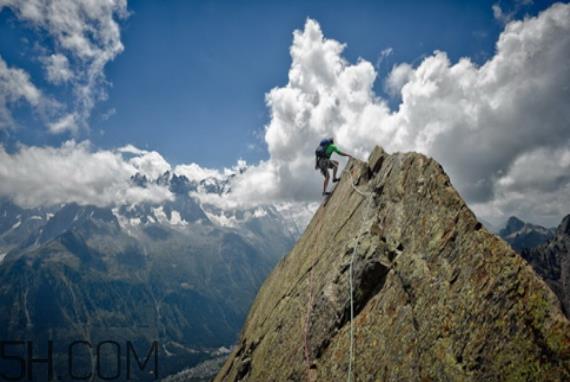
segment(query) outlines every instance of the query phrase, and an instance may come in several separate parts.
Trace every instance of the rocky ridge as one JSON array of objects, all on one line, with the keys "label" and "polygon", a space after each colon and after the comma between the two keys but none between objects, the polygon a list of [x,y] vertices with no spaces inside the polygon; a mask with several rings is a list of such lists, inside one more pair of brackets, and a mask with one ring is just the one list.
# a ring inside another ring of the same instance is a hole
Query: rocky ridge
[{"label": "rocky ridge", "polygon": [[354,335],[353,380],[413,381],[446,380],[475,381],[488,380],[561,381],[570,379],[570,321],[563,315],[557,297],[531,267],[502,240],[485,229],[466,205],[439,164],[423,155],[411,153],[389,155],[377,146],[366,163],[350,160],[327,206],[321,206],[295,247],[276,267],[260,289],[242,330],[240,342],[218,375],[215,381],[338,381],[346,378],[349,367],[350,334],[350,262],[353,249]]}]

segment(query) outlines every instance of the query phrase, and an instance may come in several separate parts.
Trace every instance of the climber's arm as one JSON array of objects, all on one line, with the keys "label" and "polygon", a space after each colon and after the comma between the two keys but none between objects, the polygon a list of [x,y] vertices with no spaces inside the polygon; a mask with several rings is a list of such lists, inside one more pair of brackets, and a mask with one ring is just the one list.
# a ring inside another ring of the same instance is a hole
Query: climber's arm
[{"label": "climber's arm", "polygon": [[336,152],[338,155],[347,157],[352,158],[352,156],[350,154],[343,152],[340,150],[335,146],[333,148],[333,152]]}]

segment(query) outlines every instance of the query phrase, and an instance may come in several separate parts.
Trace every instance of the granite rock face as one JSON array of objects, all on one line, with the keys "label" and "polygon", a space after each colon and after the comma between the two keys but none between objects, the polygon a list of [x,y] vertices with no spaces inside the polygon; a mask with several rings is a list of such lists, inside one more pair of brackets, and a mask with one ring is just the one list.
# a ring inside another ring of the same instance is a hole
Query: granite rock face
[{"label": "granite rock face", "polygon": [[388,155],[377,146],[366,163],[350,160],[329,202],[320,207],[296,246],[276,267],[260,289],[241,334],[240,342],[217,376],[216,381],[339,381],[347,378],[350,346],[350,259],[353,252],[354,322],[353,381],[549,381],[570,380],[570,322],[562,313],[557,297],[531,267],[502,240],[482,227],[456,191],[440,165],[423,155],[412,153]]}]

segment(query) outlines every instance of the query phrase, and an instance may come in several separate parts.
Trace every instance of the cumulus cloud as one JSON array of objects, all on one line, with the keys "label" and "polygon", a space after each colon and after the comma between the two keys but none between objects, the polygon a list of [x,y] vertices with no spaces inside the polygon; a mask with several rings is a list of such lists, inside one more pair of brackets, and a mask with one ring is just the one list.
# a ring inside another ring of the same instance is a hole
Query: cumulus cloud
[{"label": "cumulus cloud", "polygon": [[[318,23],[310,18],[302,31],[295,31],[290,51],[292,60],[288,82],[285,86],[272,89],[265,97],[271,118],[264,135],[271,158],[250,168],[245,175],[235,181],[233,194],[243,200],[256,201],[281,200],[314,200],[318,195],[321,178],[314,169],[313,153],[318,141],[325,136],[334,136],[341,148],[365,158],[375,143],[390,151],[418,151],[434,157],[443,164],[455,185],[477,212],[490,217],[513,213],[514,186],[505,188],[509,178],[514,185],[521,185],[523,171],[517,171],[523,158],[534,158],[531,154],[541,150],[545,152],[559,152],[570,148],[570,67],[567,63],[570,52],[570,4],[555,4],[537,16],[508,23],[498,38],[495,55],[480,67],[466,57],[452,63],[445,52],[436,51],[413,68],[405,63],[395,66],[385,85],[399,94],[401,102],[397,110],[390,110],[385,101],[374,93],[373,87],[377,74],[372,64],[363,59],[351,64],[341,56],[345,45],[334,40],[325,38]],[[546,215],[558,219],[568,204],[561,195],[567,194],[568,183],[549,167],[538,165],[526,169],[531,174],[556,180],[559,212],[554,208]],[[517,191],[524,196],[515,200],[519,211],[535,211],[541,208],[542,198],[532,199],[541,192],[536,184],[554,184],[541,178],[541,182],[529,183]]]},{"label": "cumulus cloud", "polygon": [[43,97],[42,92],[31,82],[29,74],[23,70],[18,68],[9,67],[0,55],[0,129],[12,128],[16,125],[9,107],[23,100],[32,107],[37,107],[42,103]]},{"label": "cumulus cloud", "polygon": [[510,215],[515,215],[527,221],[538,221],[548,226],[555,226],[559,224],[561,215],[568,214],[570,203],[570,147],[551,150],[543,148],[521,155],[516,159],[507,173],[495,182],[495,196],[490,202],[474,205],[475,210],[491,219],[498,221],[504,220],[504,211],[508,211]]},{"label": "cumulus cloud", "polygon": [[[73,202],[101,206],[131,205],[144,202],[159,203],[166,200],[171,200],[174,196],[163,182],[155,182],[168,171],[177,175],[184,175],[191,181],[199,182],[211,178],[224,182],[244,172],[247,165],[245,161],[239,159],[235,166],[221,170],[205,168],[195,163],[172,166],[156,151],[142,149],[130,144],[111,150],[97,150],[87,141],[78,142],[70,140],[58,147],[44,147],[20,145],[15,152],[10,152],[0,144],[0,198],[5,197],[24,207],[47,206]],[[244,208],[244,203],[215,194],[195,193],[195,197],[204,203],[227,209]],[[144,175],[148,181],[143,187],[132,179],[135,174]],[[248,203],[251,206],[258,203]]]},{"label": "cumulus cloud", "polygon": [[142,173],[151,179],[164,169],[165,160],[155,152],[141,150],[128,159],[118,150],[93,150],[88,141],[77,143],[71,140],[58,147],[39,147],[21,146],[15,153],[9,153],[0,145],[0,196],[9,198],[21,206],[32,207],[72,202],[102,206],[139,203],[145,201],[158,203],[173,197],[167,188],[151,184],[144,188],[135,186],[130,179],[135,173]]},{"label": "cumulus cloud", "polygon": [[140,155],[136,156],[130,159],[130,163],[136,167],[140,172],[147,175],[152,179],[156,178],[167,171],[171,171],[171,166],[158,152],[154,151],[147,151]]},{"label": "cumulus cloud", "polygon": [[414,71],[412,65],[406,63],[402,63],[393,67],[386,80],[385,84],[385,88],[388,94],[392,96],[399,95],[404,84],[406,84],[410,79]]},{"label": "cumulus cloud", "polygon": [[[50,128],[51,133],[60,133],[68,130],[75,131],[79,127],[86,127],[91,111],[97,102],[106,98],[106,83],[104,69],[107,63],[124,50],[120,37],[120,30],[117,20],[128,16],[126,0],[93,1],[89,0],[0,0],[0,12],[4,6],[12,9],[18,18],[34,28],[47,32],[54,42],[54,53],[40,59],[45,67],[46,79],[56,85],[69,81],[72,85],[74,102],[59,118],[61,123],[56,123],[56,128]],[[74,115],[75,124],[67,123],[70,115]]]}]

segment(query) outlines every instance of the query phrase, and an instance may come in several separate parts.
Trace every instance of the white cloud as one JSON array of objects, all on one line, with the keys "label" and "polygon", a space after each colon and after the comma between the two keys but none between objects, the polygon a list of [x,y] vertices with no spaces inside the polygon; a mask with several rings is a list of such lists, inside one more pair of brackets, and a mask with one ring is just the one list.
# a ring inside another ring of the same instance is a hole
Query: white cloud
[{"label": "white cloud", "polygon": [[507,11],[498,3],[493,4],[492,7],[493,15],[496,20],[503,24],[507,24],[507,23],[512,21],[519,12],[527,6],[531,5],[533,2],[533,0],[515,0],[508,4],[507,5]]},{"label": "white cloud", "polygon": [[510,21],[514,15],[513,13],[508,13],[506,14],[498,3],[492,5],[492,9],[494,18],[498,21],[502,23],[506,23]]},{"label": "white cloud", "polygon": [[[480,67],[466,57],[453,64],[444,52],[435,52],[413,68],[400,65],[388,77],[388,86],[400,90],[401,103],[395,112],[371,90],[377,75],[372,65],[363,59],[352,65],[342,57],[343,44],[324,37],[317,21],[308,20],[303,31],[296,31],[290,51],[292,59],[288,84],[271,90],[265,97],[272,117],[264,132],[270,158],[251,168],[234,182],[234,196],[243,201],[260,202],[283,200],[314,200],[319,196],[322,178],[314,169],[313,153],[318,141],[325,136],[335,136],[339,147],[363,157],[378,143],[389,151],[419,151],[434,157],[443,164],[455,185],[471,205],[477,205],[480,211],[498,208],[502,216],[513,211],[512,203],[498,202],[503,196],[500,180],[507,175],[519,178],[521,173],[513,171],[515,161],[540,149],[548,151],[567,150],[570,146],[570,68],[567,64],[570,53],[570,4],[555,4],[536,17],[508,23],[498,39],[495,55]],[[538,188],[524,188],[524,197],[517,200],[519,210],[530,211],[539,210],[541,201],[532,199]],[[558,198],[559,215],[568,207]],[[547,172],[546,176],[554,176],[551,169],[532,169],[537,172]],[[567,191],[562,184],[555,193],[560,195]]]},{"label": "white cloud", "polygon": [[385,85],[386,91],[392,96],[400,95],[403,85],[409,81],[414,71],[411,65],[406,63],[402,63],[393,67],[386,80]]},{"label": "white cloud", "polygon": [[128,162],[140,172],[146,175],[151,179],[155,179],[166,172],[171,170],[171,166],[158,152],[154,151],[142,151],[138,155],[131,158]]},{"label": "white cloud", "polygon": [[233,167],[229,168],[225,168],[221,170],[203,167],[195,163],[175,165],[173,172],[178,175],[182,175],[187,177],[191,181],[199,182],[206,179],[212,178],[218,180],[222,180],[232,175],[239,174],[247,169],[248,166],[245,160],[239,159]]},{"label": "white cloud", "polygon": [[570,206],[570,147],[551,150],[542,148],[522,155],[517,158],[505,175],[498,177],[495,186],[495,196],[490,202],[473,205],[474,210],[479,214],[484,215],[501,223],[505,217],[505,210],[510,215],[516,215],[524,220],[533,222],[537,221],[547,226],[557,226],[560,222],[561,215],[569,213],[568,206]]},{"label": "white cloud", "polygon": [[119,153],[129,155],[123,155],[123,158],[139,172],[145,175],[150,179],[156,179],[167,171],[171,171],[172,169],[170,164],[156,151],[149,151],[138,148],[131,144],[129,144],[115,150]]},{"label": "white cloud", "polygon": [[174,169],[174,173],[186,176],[189,180],[194,181],[199,181],[203,179],[210,178],[222,179],[223,175],[219,170],[215,169],[210,169],[202,167],[195,163],[187,164],[177,165]]},{"label": "white cloud", "polygon": [[[102,206],[112,206],[145,202],[157,203],[174,198],[166,185],[154,182],[167,171],[186,176],[191,180],[198,181],[209,178],[215,178],[221,181],[234,174],[238,174],[248,165],[240,159],[235,166],[220,171],[201,167],[195,163],[176,166],[174,169],[158,152],[141,149],[131,144],[113,150],[94,150],[89,141],[77,142],[70,140],[58,147],[19,146],[15,152],[8,152],[4,146],[0,145],[0,197],[7,197],[23,207],[46,206],[72,202]],[[240,208],[245,204],[213,194],[198,193],[194,196],[206,203],[225,208]],[[142,174],[149,180],[143,188],[130,179],[136,174]]]},{"label": "white cloud", "polygon": [[112,107],[114,108],[110,108],[106,111],[101,114],[101,119],[102,121],[106,121],[110,119],[111,117],[117,113],[117,112],[116,108]]},{"label": "white cloud", "polygon": [[140,203],[144,201],[159,202],[173,198],[167,188],[151,184],[145,188],[137,187],[130,181],[130,177],[139,171],[151,178],[157,174],[157,169],[164,165],[165,161],[154,152],[143,152],[127,160],[119,151],[99,150],[94,152],[87,141],[79,143],[68,141],[58,148],[21,146],[15,153],[9,153],[0,145],[0,196],[8,197],[24,207],[31,207],[73,202],[103,206]]},{"label": "white cloud", "polygon": [[56,134],[61,133],[65,131],[76,132],[78,128],[77,119],[77,115],[72,113],[73,114],[68,114],[55,121],[48,124],[48,128],[50,132]]},{"label": "white cloud", "polygon": [[[4,6],[12,9],[17,17],[33,27],[48,33],[54,41],[54,52],[41,59],[45,66],[47,80],[56,84],[71,82],[73,91],[74,103],[64,115],[75,115],[75,123],[81,127],[86,127],[91,112],[96,102],[106,98],[106,83],[104,71],[105,65],[123,51],[117,19],[124,18],[128,16],[126,0],[108,0],[104,1],[82,0],[0,0],[0,12]],[[59,133],[69,129],[50,129],[51,132]]]},{"label": "white cloud", "polygon": [[41,60],[44,66],[46,73],[46,79],[50,82],[55,84],[59,84],[67,82],[73,78],[73,73],[69,65],[69,61],[65,55],[61,54],[54,54],[42,57]]},{"label": "white cloud", "polygon": [[380,69],[380,68],[382,64],[388,57],[392,55],[394,51],[392,47],[388,47],[388,48],[383,49],[380,53],[377,60],[376,61],[376,66],[375,64],[376,69]]},{"label": "white cloud", "polygon": [[39,106],[43,101],[43,97],[41,91],[31,82],[29,74],[23,70],[18,68],[10,68],[0,55],[0,129],[11,128],[15,127],[15,122],[10,111],[10,106],[20,101],[24,101],[34,108]]},{"label": "white cloud", "polygon": [[126,144],[128,145],[123,146],[116,150],[121,153],[123,153],[137,155],[143,154],[147,152],[148,151],[144,150],[138,148],[131,144]]}]

